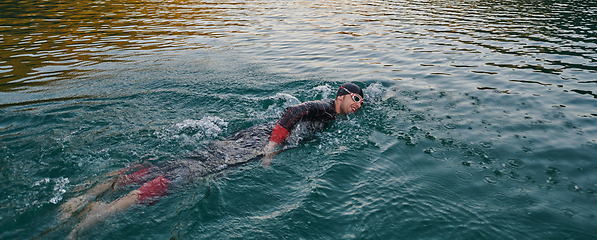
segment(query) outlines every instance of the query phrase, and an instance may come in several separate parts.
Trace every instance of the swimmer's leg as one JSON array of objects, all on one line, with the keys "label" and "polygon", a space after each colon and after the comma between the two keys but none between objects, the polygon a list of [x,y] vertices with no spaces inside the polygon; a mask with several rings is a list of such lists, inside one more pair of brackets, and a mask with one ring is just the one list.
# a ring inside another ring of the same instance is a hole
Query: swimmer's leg
[{"label": "swimmer's leg", "polygon": [[165,195],[170,181],[161,175],[151,181],[146,183],[136,190],[130,192],[125,196],[108,204],[99,202],[92,203],[90,208],[81,221],[69,235],[67,238],[71,239],[75,237],[97,223],[102,222],[109,217],[123,211],[124,210],[133,205],[142,203],[151,204],[156,201],[158,197]]},{"label": "swimmer's leg", "polygon": [[122,211],[131,206],[138,203],[139,190],[134,190],[125,196],[109,204],[98,202],[93,203],[90,209],[85,216],[68,236],[67,239],[71,239],[75,238],[79,234],[86,230],[90,227],[98,223],[103,221],[107,218]]},{"label": "swimmer's leg", "polygon": [[[105,176],[112,177],[97,185],[80,196],[72,198],[60,206],[58,219],[63,220],[69,218],[72,214],[81,210],[90,203],[94,201],[99,195],[109,190],[116,188],[125,186],[142,180],[147,175],[151,165],[147,166],[143,166],[142,164],[138,164],[124,170],[111,173]],[[133,173],[125,174],[127,171],[135,168],[139,169]]]},{"label": "swimmer's leg", "polygon": [[63,220],[69,218],[72,214],[81,210],[87,205],[93,201],[100,194],[105,192],[110,189],[114,179],[109,179],[97,185],[80,196],[71,198],[60,206],[58,219]]}]

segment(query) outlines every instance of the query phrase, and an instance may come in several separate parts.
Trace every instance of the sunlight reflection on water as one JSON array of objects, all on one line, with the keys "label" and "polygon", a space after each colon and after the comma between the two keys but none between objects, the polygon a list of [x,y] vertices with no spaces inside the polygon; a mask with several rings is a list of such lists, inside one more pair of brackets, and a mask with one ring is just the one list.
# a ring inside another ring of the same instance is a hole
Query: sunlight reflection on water
[{"label": "sunlight reflection on water", "polygon": [[199,187],[169,196],[154,206],[139,208],[106,224],[110,230],[98,227],[97,237],[168,238],[172,237],[221,238],[239,237],[272,238],[434,238],[441,236],[457,239],[490,238],[594,238],[597,191],[593,159],[597,152],[596,102],[597,44],[597,9],[592,1],[370,1],[95,1],[26,0],[0,3],[0,130],[0,154],[3,189],[0,237],[30,238],[55,225],[63,226],[53,237],[63,238],[72,226],[55,223],[55,206],[89,186],[102,175],[140,161],[184,156],[209,141],[253,125],[275,120],[284,108],[303,101],[331,98],[340,82],[353,81],[365,88],[366,100],[363,109],[355,115],[340,119],[325,131],[280,154],[270,170],[253,163],[198,183]]}]

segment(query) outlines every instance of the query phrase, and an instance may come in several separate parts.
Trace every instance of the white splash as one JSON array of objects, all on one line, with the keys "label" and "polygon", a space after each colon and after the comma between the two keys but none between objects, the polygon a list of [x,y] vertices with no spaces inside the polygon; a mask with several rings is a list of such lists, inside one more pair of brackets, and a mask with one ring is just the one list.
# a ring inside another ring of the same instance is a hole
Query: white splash
[{"label": "white splash", "polygon": [[285,100],[285,101],[282,107],[285,108],[296,105],[302,103],[297,98],[289,94],[283,93],[278,93],[274,96],[270,98],[275,100],[280,99]]},{"label": "white splash", "polygon": [[365,95],[364,97],[369,101],[374,102],[378,102],[382,99],[384,92],[385,87],[380,83],[374,83],[372,84],[371,84],[365,89],[363,91]]},{"label": "white splash", "polygon": [[313,87],[315,88],[309,90],[315,92],[315,97],[320,92],[323,98],[323,99],[327,99],[331,98],[329,97],[332,92],[332,91],[331,87],[327,84],[326,84],[322,86]]},{"label": "white splash", "polygon": [[200,120],[187,119],[180,123],[175,124],[176,129],[180,132],[189,131],[200,131],[194,135],[198,137],[205,136],[210,137],[214,137],[221,133],[224,130],[221,128],[227,127],[228,123],[221,119],[217,117],[208,116],[204,117]]},{"label": "white splash", "polygon": [[63,194],[66,193],[66,187],[69,182],[69,178],[60,177],[56,179],[53,179],[55,183],[53,190],[53,196],[50,200],[51,203],[56,204],[62,200],[63,198]]},{"label": "white splash", "polygon": [[34,183],[33,186],[36,187],[34,186],[39,186],[43,184],[48,183],[50,182],[50,178],[45,178],[40,180],[39,180]]}]

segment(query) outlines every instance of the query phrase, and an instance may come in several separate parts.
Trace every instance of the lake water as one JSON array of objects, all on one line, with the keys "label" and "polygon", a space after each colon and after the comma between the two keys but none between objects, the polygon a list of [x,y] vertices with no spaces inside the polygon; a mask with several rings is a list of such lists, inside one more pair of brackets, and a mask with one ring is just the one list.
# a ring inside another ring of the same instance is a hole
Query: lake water
[{"label": "lake water", "polygon": [[596,239],[597,229],[597,3],[588,0],[520,1],[492,0],[468,1],[334,1],[198,0],[144,1],[134,0],[108,1],[25,0],[0,2],[0,208],[0,239],[65,239],[78,219],[62,222],[57,219],[59,205],[93,186],[102,176],[140,162],[188,156],[192,151],[247,127],[276,120],[287,106],[310,100],[332,98],[339,85],[350,80],[364,87],[367,102],[357,114],[340,118],[322,132],[277,155],[268,169],[256,161],[198,181],[190,188],[168,195],[152,206],[136,206],[99,224],[80,237],[87,239],[253,239],[276,238],[301,239]]}]

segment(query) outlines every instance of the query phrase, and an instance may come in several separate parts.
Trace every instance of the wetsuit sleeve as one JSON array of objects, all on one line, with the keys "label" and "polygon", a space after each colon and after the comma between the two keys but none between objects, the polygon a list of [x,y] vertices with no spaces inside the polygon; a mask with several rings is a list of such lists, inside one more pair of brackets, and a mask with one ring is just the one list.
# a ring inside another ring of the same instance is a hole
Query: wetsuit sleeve
[{"label": "wetsuit sleeve", "polygon": [[319,101],[313,101],[300,104],[286,109],[286,111],[275,126],[270,137],[270,141],[281,143],[287,138],[296,125],[298,123],[303,120],[322,121],[327,121],[332,120],[335,116],[335,111],[332,104]]}]

